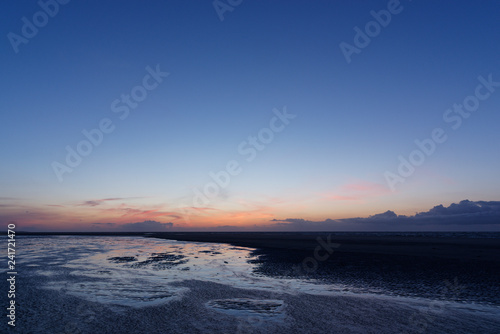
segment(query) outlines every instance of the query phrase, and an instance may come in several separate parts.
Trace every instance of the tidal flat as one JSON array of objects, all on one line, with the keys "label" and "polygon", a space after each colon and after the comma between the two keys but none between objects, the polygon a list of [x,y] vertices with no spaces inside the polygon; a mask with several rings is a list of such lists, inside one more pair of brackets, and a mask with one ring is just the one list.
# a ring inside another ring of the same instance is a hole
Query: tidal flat
[{"label": "tidal flat", "polygon": [[[164,333],[441,333],[497,333],[500,328],[500,312],[498,272],[498,239],[479,235],[455,236],[311,234],[269,235],[246,235],[234,234],[206,236],[191,234],[168,235],[169,238],[200,240],[168,240],[161,234],[135,235],[54,235],[19,236],[16,331],[20,333]],[[317,237],[322,238],[324,244],[315,258],[315,250],[320,244]],[[423,250],[431,252],[433,248],[442,247],[432,256]],[[453,248],[470,255],[461,257]]]}]

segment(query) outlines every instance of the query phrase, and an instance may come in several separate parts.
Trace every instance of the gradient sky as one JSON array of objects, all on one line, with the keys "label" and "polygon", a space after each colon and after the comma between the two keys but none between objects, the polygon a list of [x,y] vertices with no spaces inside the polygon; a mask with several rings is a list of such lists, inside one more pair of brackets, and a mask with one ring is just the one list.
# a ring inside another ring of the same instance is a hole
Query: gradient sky
[{"label": "gradient sky", "polygon": [[[500,201],[500,84],[478,89],[483,98],[467,118],[452,110],[454,105],[473,101],[481,80],[500,82],[500,3],[496,1],[360,1],[244,1],[233,7],[225,0],[219,1],[219,14],[211,1],[73,1],[55,6],[53,1],[42,0],[53,16],[38,13],[44,9],[35,1],[1,1],[2,18],[0,132],[0,225],[16,222],[19,230],[115,230],[134,223],[159,224],[171,230],[217,230],[224,226],[265,230],[274,220],[301,219],[318,222],[333,219],[364,217],[391,210],[400,215],[414,215],[441,203],[445,206],[462,201]],[[446,138],[404,181],[391,188],[385,177],[387,170],[397,176],[400,156],[406,159],[418,148],[414,141],[430,138],[435,128],[441,128]],[[63,173],[61,182],[54,170],[54,161],[66,166],[67,146],[75,150],[86,137],[81,132],[98,128],[103,119],[110,119],[113,128],[71,172]],[[355,47],[356,26],[364,32],[367,23],[375,20],[371,13],[392,8],[390,23],[371,33],[370,43],[351,54],[348,62],[340,46],[343,42]],[[241,172],[230,176],[227,187],[216,186],[218,194],[201,201],[196,194],[210,188],[210,172],[225,170],[229,162],[236,161]],[[170,74],[158,79],[146,78],[146,84],[157,86],[125,116],[122,95],[140,94],[145,76],[156,69]],[[267,141],[250,162],[250,137],[260,134]],[[273,119],[285,110],[296,117],[283,121]],[[35,33],[23,25],[32,24],[35,18],[40,25]],[[269,134],[270,121],[282,131]],[[492,224],[486,229],[499,230],[498,225]],[[361,229],[347,225],[342,229]]]}]

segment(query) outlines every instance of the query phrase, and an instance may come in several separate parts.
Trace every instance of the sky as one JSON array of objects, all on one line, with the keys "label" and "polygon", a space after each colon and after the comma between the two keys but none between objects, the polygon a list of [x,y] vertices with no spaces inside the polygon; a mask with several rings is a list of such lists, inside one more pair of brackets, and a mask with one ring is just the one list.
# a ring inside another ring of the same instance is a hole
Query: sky
[{"label": "sky", "polygon": [[499,1],[265,1],[261,0],[171,1],[40,1],[1,1],[0,104],[0,226],[15,222],[17,230],[32,231],[215,230],[443,230],[500,231],[500,44]]}]

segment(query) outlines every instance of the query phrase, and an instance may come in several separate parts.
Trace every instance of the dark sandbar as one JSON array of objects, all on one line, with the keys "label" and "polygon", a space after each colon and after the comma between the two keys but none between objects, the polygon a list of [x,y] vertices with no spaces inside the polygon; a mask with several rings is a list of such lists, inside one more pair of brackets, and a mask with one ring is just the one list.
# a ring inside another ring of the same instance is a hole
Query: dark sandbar
[{"label": "dark sandbar", "polygon": [[348,284],[370,291],[378,291],[400,295],[444,299],[500,305],[500,240],[495,235],[458,233],[450,234],[422,233],[416,234],[380,233],[259,233],[251,232],[243,233],[231,232],[209,233],[175,233],[151,233],[151,237],[185,241],[227,243],[237,246],[257,248],[255,252],[259,257],[257,271],[262,274],[278,277],[294,277],[319,279],[333,283]]}]

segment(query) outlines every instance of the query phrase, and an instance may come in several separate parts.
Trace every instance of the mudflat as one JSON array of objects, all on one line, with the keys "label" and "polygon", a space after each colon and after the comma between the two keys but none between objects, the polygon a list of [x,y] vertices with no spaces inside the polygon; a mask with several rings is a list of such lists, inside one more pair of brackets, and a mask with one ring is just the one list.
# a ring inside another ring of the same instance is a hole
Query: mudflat
[{"label": "mudflat", "polygon": [[449,299],[452,293],[455,300],[500,305],[500,240],[497,233],[490,234],[450,233],[330,233],[326,232],[258,233],[215,232],[213,233],[151,233],[151,237],[185,241],[227,243],[237,246],[256,248],[254,253],[258,255],[258,273],[274,277],[309,278],[335,284],[344,284],[357,287],[364,291],[381,291],[385,294],[391,294],[407,296],[418,296],[441,299],[445,293]]},{"label": "mudflat", "polygon": [[372,233],[340,233],[318,232],[312,233],[290,232],[286,233],[276,232],[191,232],[187,233],[175,232],[160,232],[148,234],[153,237],[183,241],[190,241],[224,243],[240,246],[265,249],[282,249],[312,252],[322,243],[317,239],[340,245],[334,251],[339,253],[382,254],[391,255],[426,256],[475,261],[487,261],[500,262],[500,239],[479,237],[473,238],[469,237],[465,234],[457,236],[431,236],[425,233],[418,235],[412,235],[396,234],[392,235]]}]

